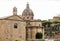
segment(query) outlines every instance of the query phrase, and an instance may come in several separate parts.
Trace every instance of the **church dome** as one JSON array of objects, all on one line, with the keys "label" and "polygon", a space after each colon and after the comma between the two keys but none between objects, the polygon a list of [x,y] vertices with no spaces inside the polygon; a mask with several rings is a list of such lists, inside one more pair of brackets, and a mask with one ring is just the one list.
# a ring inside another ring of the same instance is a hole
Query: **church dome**
[{"label": "church dome", "polygon": [[22,16],[25,15],[23,16],[27,15],[31,15],[34,16],[33,11],[29,8],[29,4],[28,3],[22,14]]}]

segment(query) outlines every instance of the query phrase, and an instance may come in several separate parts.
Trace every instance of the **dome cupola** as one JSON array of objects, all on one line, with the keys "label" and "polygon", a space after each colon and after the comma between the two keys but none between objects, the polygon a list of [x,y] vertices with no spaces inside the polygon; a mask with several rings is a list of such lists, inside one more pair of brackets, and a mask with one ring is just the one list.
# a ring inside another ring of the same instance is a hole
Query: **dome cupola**
[{"label": "dome cupola", "polygon": [[30,19],[32,18],[32,20],[34,15],[33,12],[30,8],[28,2],[26,6],[26,7],[23,12],[22,15],[22,16],[27,18]]}]

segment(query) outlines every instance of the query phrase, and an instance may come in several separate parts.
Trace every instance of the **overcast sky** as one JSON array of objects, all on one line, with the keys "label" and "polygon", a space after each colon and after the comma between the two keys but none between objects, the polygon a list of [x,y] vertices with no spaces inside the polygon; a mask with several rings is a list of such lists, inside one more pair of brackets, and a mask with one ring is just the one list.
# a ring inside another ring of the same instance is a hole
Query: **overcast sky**
[{"label": "overcast sky", "polygon": [[[37,19],[45,20],[48,19],[52,19],[54,15],[55,16],[56,16],[60,14],[60,1],[58,0],[30,0],[28,1],[30,6],[30,7],[34,13],[34,18]],[[14,6],[16,6],[18,11],[18,13],[16,14],[21,15],[26,6],[27,2],[27,0],[0,0],[0,17],[10,16],[13,15],[12,10]]]}]

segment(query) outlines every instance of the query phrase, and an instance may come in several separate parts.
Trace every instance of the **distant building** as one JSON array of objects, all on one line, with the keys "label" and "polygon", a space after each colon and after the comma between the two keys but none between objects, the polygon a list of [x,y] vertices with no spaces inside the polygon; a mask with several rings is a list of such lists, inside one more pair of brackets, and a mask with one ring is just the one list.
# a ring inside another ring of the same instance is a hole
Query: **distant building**
[{"label": "distant building", "polygon": [[56,20],[60,20],[60,15],[56,16],[54,16],[53,19]]},{"label": "distant building", "polygon": [[51,21],[60,21],[60,15],[56,16],[54,16],[53,19],[48,19]]}]

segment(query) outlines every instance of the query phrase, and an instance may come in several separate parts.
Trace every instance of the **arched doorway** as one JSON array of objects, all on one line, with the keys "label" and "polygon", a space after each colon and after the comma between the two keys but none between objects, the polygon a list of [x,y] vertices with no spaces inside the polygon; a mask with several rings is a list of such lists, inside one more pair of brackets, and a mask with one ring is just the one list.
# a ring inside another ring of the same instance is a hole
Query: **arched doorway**
[{"label": "arched doorway", "polygon": [[42,39],[43,35],[42,33],[37,32],[36,35],[36,39]]}]

